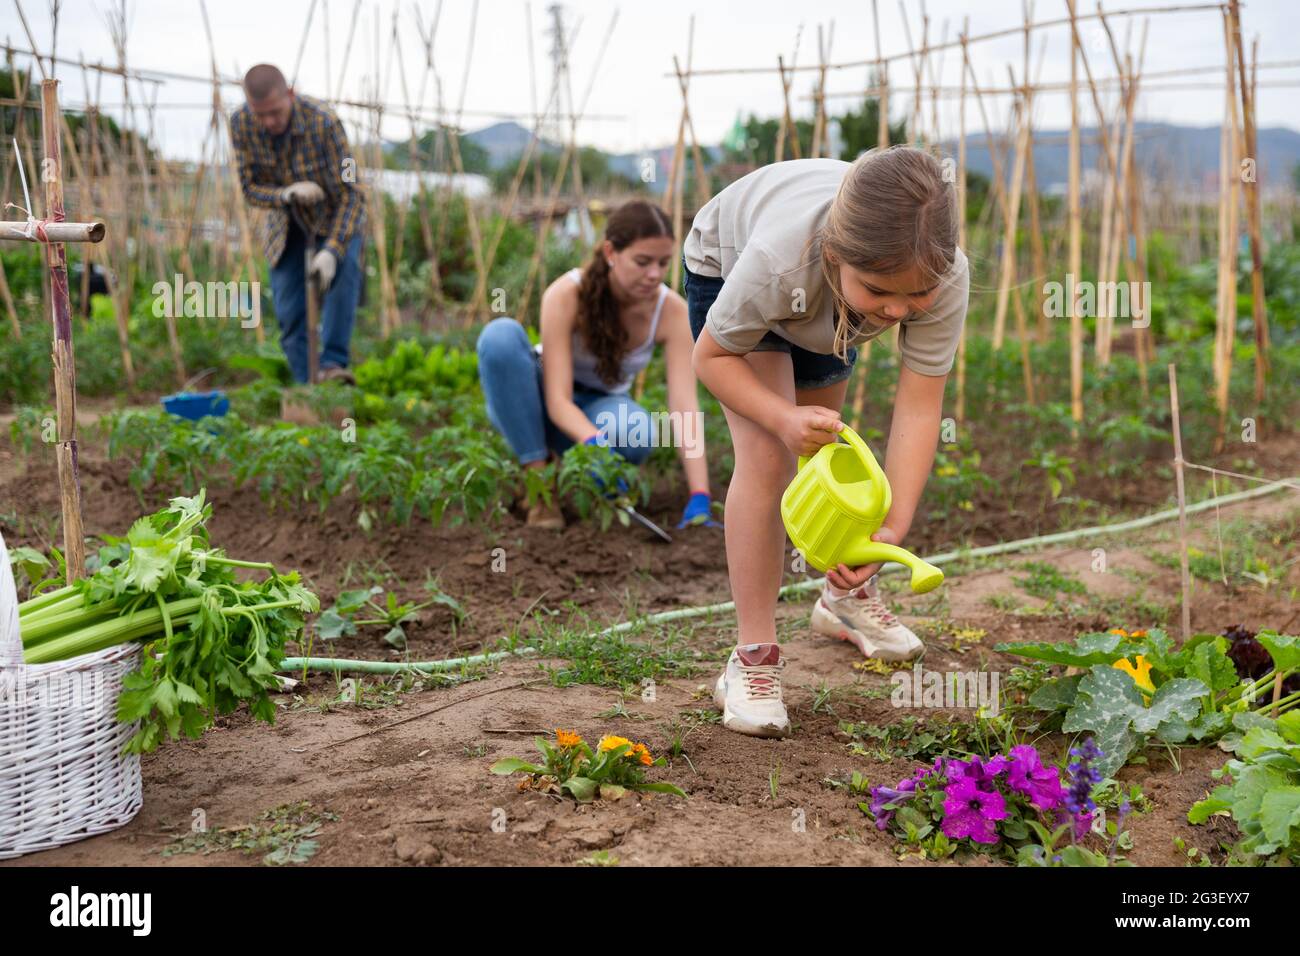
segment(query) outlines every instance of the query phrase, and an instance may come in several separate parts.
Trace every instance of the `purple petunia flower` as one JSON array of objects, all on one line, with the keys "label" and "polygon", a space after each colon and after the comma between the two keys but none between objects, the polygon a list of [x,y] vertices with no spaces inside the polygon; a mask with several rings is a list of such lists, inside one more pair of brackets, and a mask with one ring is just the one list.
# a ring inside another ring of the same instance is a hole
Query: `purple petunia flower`
[{"label": "purple petunia flower", "polygon": [[978,755],[974,755],[967,761],[954,760],[949,762],[949,780],[971,780],[978,786],[985,790],[994,790],[997,777],[1008,769],[1010,763],[1004,756],[998,755],[986,763]]},{"label": "purple petunia flower", "polygon": [[1004,797],[999,792],[982,789],[974,777],[966,776],[950,782],[945,791],[943,833],[951,839],[969,838],[976,843],[992,844],[998,842],[995,821],[1008,817]]},{"label": "purple petunia flower", "polygon": [[870,810],[876,821],[877,828],[881,830],[886,829],[894,814],[894,809],[886,809],[887,805],[900,803],[914,795],[915,781],[909,779],[900,781],[897,788],[882,786],[872,788]]},{"label": "purple petunia flower", "polygon": [[1036,748],[1030,745],[1019,745],[1011,749],[1011,763],[1007,779],[1008,783],[1013,790],[1026,796],[1031,804],[1041,811],[1048,811],[1060,806],[1065,799],[1058,769],[1043,766]]}]

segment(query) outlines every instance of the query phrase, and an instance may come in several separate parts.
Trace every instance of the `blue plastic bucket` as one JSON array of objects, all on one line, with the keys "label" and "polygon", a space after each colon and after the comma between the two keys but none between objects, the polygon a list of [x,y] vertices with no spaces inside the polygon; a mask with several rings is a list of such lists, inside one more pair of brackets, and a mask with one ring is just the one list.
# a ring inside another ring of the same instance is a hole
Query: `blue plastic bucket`
[{"label": "blue plastic bucket", "polygon": [[163,397],[160,402],[168,413],[190,420],[198,420],[206,416],[222,417],[229,411],[230,403],[223,391],[215,390],[201,393],[184,392]]}]

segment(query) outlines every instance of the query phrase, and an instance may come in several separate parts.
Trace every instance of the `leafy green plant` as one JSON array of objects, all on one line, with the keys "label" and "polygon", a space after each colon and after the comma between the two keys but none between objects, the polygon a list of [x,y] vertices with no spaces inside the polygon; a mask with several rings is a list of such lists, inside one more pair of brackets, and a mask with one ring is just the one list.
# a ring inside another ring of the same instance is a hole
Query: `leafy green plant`
[{"label": "leafy green plant", "polygon": [[605,800],[619,800],[629,791],[666,793],[686,797],[685,793],[673,784],[664,782],[649,782],[644,779],[644,768],[664,765],[664,757],[654,758],[645,746],[617,736],[603,736],[595,751],[576,733],[557,730],[554,745],[539,735],[534,742],[544,759],[543,765],[535,765],[517,758],[505,758],[491,767],[493,774],[508,775],[521,772],[529,775],[520,788],[566,793],[579,802],[590,802],[598,797]]},{"label": "leafy green plant", "polygon": [[602,530],[607,530],[615,518],[626,526],[631,520],[617,505],[644,503],[649,499],[650,487],[640,469],[609,448],[594,444],[573,445],[564,454],[558,474],[558,489],[561,497],[571,503],[583,519],[594,516]]},{"label": "leafy green plant", "polygon": [[1050,450],[1044,450],[1037,455],[1022,462],[1025,467],[1036,468],[1045,476],[1052,501],[1058,499],[1066,488],[1072,487],[1075,483],[1074,458],[1061,456]]},{"label": "leafy green plant", "polygon": [[10,436],[15,448],[20,449],[23,456],[30,456],[38,438],[42,437],[45,419],[52,417],[52,413],[35,406],[23,405],[14,409],[14,417],[9,427]]},{"label": "leafy green plant", "polygon": [[[449,607],[458,623],[466,614],[461,604],[440,589],[432,579],[425,586],[431,598],[421,603],[399,601],[395,592],[388,591],[382,601],[376,600],[385,590],[378,586],[341,592],[332,607],[322,613],[317,623],[317,631],[322,639],[332,640],[355,635],[362,626],[384,628],[383,641],[396,649],[405,649],[407,644],[405,626],[419,621],[419,612],[434,605]],[[367,611],[374,616],[362,618],[357,616]]]},{"label": "leafy green plant", "polygon": [[450,348],[442,344],[434,344],[426,350],[418,341],[407,339],[398,343],[388,355],[382,358],[373,358],[359,364],[354,371],[357,387],[366,392],[392,397],[403,393],[427,394],[436,387],[448,388],[454,391],[466,391],[478,382],[477,353],[471,349]]},{"label": "leafy green plant", "polygon": [[62,555],[56,548],[53,553],[55,560],[52,561],[35,549],[25,546],[8,548],[9,562],[15,573],[15,582],[19,581],[19,573],[27,579],[27,596],[31,598],[50,588],[59,586],[65,578],[65,569]]},{"label": "leafy green plant", "polygon": [[[1128,632],[1115,628],[1111,632],[1086,634],[1069,643],[1003,643],[996,650],[1087,671],[1083,674],[1068,674],[1045,682],[1029,696],[1028,704],[1041,710],[1064,713],[1061,728],[1066,733],[1092,732],[1105,755],[1098,769],[1110,776],[1136,751],[1151,743],[1168,745],[1216,739],[1226,731],[1234,714],[1254,709],[1260,712],[1275,705],[1267,697],[1274,685],[1300,670],[1300,638],[1264,631],[1257,638],[1273,658],[1274,670],[1256,680],[1241,679],[1228,655],[1229,641],[1220,635],[1198,634],[1176,649],[1166,634],[1159,630]],[[1279,711],[1300,706],[1300,694],[1290,694],[1276,701]]]},{"label": "leafy green plant", "polygon": [[926,498],[930,505],[930,515],[936,519],[947,518],[958,512],[973,512],[974,501],[981,491],[991,490],[997,484],[982,466],[981,456],[968,438],[960,443],[945,443],[936,453],[935,463]]},{"label": "leafy green plant", "polygon": [[1236,756],[1211,774],[1217,779],[1229,778],[1229,782],[1218,787],[1206,798],[1194,804],[1188,813],[1189,823],[1204,824],[1214,815],[1230,816],[1240,832],[1240,838],[1233,846],[1234,856],[1246,862],[1300,864],[1300,712],[1291,711],[1274,720],[1255,714],[1236,714],[1233,718],[1234,732],[1225,736],[1219,745]]}]

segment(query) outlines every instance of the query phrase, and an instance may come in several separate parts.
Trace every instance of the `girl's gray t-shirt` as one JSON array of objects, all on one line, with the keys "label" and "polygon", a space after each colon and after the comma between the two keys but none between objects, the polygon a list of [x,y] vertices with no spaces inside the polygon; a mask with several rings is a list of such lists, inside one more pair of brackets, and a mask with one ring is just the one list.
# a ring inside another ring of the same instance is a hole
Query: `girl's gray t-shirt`
[{"label": "girl's gray t-shirt", "polygon": [[[726,187],[698,212],[682,248],[686,264],[694,274],[725,278],[724,286],[708,313],[706,325],[718,345],[739,355],[751,351],[769,330],[808,351],[830,355],[834,348],[834,301],[822,275],[819,234],[850,163],[829,159],[790,160],[762,167]],[[950,270],[940,280],[940,291],[929,310],[911,314],[899,323],[899,346],[903,363],[917,373],[932,376],[946,375],[952,367],[966,314],[969,290],[969,264],[960,247]],[[866,342],[888,329],[865,328],[850,339],[850,346]]]}]

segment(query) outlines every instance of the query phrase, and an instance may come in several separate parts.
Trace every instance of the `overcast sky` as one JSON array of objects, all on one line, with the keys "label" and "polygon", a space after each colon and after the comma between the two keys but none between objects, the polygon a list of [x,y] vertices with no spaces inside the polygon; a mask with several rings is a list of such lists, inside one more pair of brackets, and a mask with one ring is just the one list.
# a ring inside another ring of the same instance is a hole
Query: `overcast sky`
[{"label": "overcast sky", "polygon": [[[719,142],[741,111],[774,116],[781,108],[781,88],[775,69],[778,54],[802,66],[816,63],[818,26],[834,25],[831,63],[859,61],[875,57],[875,34],[868,0],[749,0],[744,2],[570,0],[564,7],[568,28],[577,30],[571,53],[573,97],[580,101],[601,58],[579,140],[621,153],[673,143],[682,101],[671,72],[674,53],[685,65],[692,14],[695,68],[769,67],[772,73],[734,77],[699,76],[691,82],[690,102],[697,133],[703,143]],[[531,111],[528,38],[524,0],[478,0],[477,33],[469,56],[473,0],[445,0],[433,50],[448,109],[459,103],[468,61],[464,127],[474,130],[494,120],[472,111],[524,113]],[[1223,115],[1222,74],[1161,79],[1150,74],[1189,67],[1223,65],[1223,34],[1217,10],[1133,17],[1111,16],[1116,42],[1123,48],[1128,29],[1135,60],[1144,18],[1149,20],[1144,69],[1150,89],[1139,98],[1138,118],[1215,126]],[[264,60],[292,73],[312,0],[211,0],[209,8],[220,70],[230,76]],[[211,65],[198,0],[131,0],[128,66],[206,75]],[[398,9],[403,60],[412,98],[417,97],[425,67],[413,3],[365,0],[342,84],[343,97],[367,98],[375,71],[375,25],[379,20],[381,69],[389,71],[385,100],[400,107],[403,96],[390,39],[394,9]],[[355,0],[318,0],[297,81],[299,91],[319,95],[326,90],[326,11],[331,88],[337,88]],[[209,88],[199,84],[171,80],[158,89],[158,123],[168,154],[197,157],[208,123]],[[1246,48],[1258,35],[1260,64],[1300,61],[1300,41],[1294,0],[1254,0],[1243,8]],[[59,55],[116,62],[105,17],[108,0],[64,0],[58,36]],[[1020,2],[929,0],[930,43],[956,36],[968,15],[972,37],[1022,23]],[[1259,69],[1259,125],[1300,128],[1300,67]],[[972,44],[971,53],[981,85],[1006,87],[1008,64],[1021,73],[1022,39],[1018,36]],[[549,92],[550,71],[547,3],[537,0],[530,5],[537,84],[543,102]],[[1040,82],[1068,79],[1068,26],[1045,30]],[[909,49],[897,0],[883,0],[879,8],[881,44],[885,56]],[[1082,27],[1094,76],[1114,75],[1113,61],[1103,33],[1093,20]],[[1069,126],[1067,97],[1044,94],[1036,103],[1037,128]],[[44,53],[51,44],[47,4],[24,0],[23,9]],[[0,31],[18,48],[28,44],[12,0],[0,0]],[[812,116],[813,72],[799,72],[792,88],[792,107],[798,116]],[[861,90],[869,70],[860,66],[830,71],[828,92]],[[933,54],[936,74],[945,86],[959,84],[960,49]],[[80,69],[60,65],[63,102],[74,106],[86,98]],[[956,97],[940,101],[939,124],[944,136],[956,133]],[[1043,21],[1065,16],[1065,0],[1037,0],[1034,19]],[[906,2],[914,45],[921,43],[921,3]],[[893,83],[912,85],[912,63],[903,59],[890,66]],[[101,96],[104,104],[121,104],[121,83],[105,80]],[[410,127],[396,115],[383,126],[386,137],[403,138]],[[898,92],[890,105],[895,119],[911,108],[911,94]],[[968,104],[967,129],[983,132],[973,101]],[[418,3],[426,27],[434,18],[436,2]],[[1008,96],[988,99],[996,117],[1005,115]],[[1219,84],[1218,89],[1154,89],[1175,84]],[[230,86],[223,93],[232,106],[240,91]],[[1079,0],[1081,14],[1095,10],[1092,0]],[[1095,116],[1085,91],[1085,123]],[[1143,0],[1142,6],[1170,5],[1173,0]],[[607,44],[604,39],[615,11],[619,15]],[[436,105],[430,80],[425,107]],[[835,99],[832,107],[847,107],[853,99]]]}]

